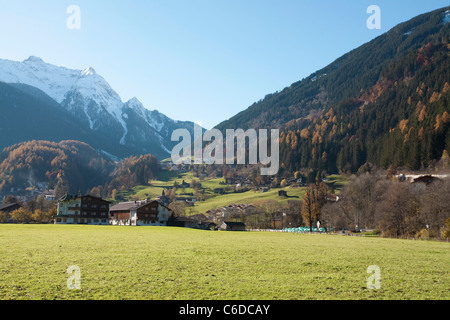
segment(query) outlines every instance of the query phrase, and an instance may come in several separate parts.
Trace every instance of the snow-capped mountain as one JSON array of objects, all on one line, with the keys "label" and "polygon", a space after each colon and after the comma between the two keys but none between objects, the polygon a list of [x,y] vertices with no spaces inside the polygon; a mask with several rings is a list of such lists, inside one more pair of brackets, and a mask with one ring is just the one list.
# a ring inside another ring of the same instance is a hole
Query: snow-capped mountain
[{"label": "snow-capped mountain", "polygon": [[179,128],[186,128],[192,132],[194,123],[173,120],[155,110],[153,111],[146,109],[136,97],[124,103],[103,77],[96,73],[94,69],[90,67],[83,70],[75,70],[53,65],[45,62],[40,58],[32,56],[22,62],[0,59],[0,81],[8,83],[20,83],[32,86],[41,90],[53,99],[74,116],[86,123],[91,129],[123,145],[131,146],[143,153],[151,153],[160,158],[169,156],[174,143],[170,140],[172,131]]}]

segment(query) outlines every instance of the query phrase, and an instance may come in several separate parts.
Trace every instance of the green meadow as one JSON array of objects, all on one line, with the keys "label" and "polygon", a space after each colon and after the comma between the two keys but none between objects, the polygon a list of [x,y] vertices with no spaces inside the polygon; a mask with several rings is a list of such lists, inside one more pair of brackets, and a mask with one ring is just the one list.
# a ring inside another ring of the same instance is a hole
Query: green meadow
[{"label": "green meadow", "polygon": [[[249,300],[295,300],[318,299],[348,300],[361,299],[450,299],[450,242],[420,241],[334,235],[251,232],[206,231],[171,227],[127,227],[60,225],[0,225],[0,299],[62,300],[67,299],[117,300],[122,299],[170,300],[177,299],[200,300],[232,299]],[[69,290],[66,282],[71,276],[66,271],[69,266],[78,266],[80,271],[80,290]],[[371,274],[367,273],[367,268],[374,265],[380,268],[381,289],[368,289],[367,281]]]},{"label": "green meadow", "polygon": [[[180,184],[184,181],[189,184],[193,179],[201,182],[203,192],[209,197],[204,201],[199,201],[192,207],[188,209],[188,214],[193,214],[204,213],[211,209],[216,209],[233,204],[251,204],[263,200],[274,200],[280,203],[280,205],[286,204],[290,200],[302,200],[305,192],[305,187],[297,187],[273,188],[268,191],[263,193],[252,190],[238,193],[232,192],[228,192],[225,194],[214,194],[214,189],[219,188],[232,187],[220,183],[225,180],[222,178],[210,179],[210,178],[200,181],[199,178],[194,177],[193,173],[180,173],[168,171],[161,171],[158,175],[148,186],[140,185],[128,190],[124,190],[118,193],[119,197],[126,201],[132,196],[142,199],[149,198],[154,198],[162,194],[163,190],[172,187],[175,181]],[[333,191],[338,192],[348,182],[347,178],[337,175],[328,176],[329,181],[325,182]],[[195,190],[191,188],[178,188],[177,195],[182,196],[185,194],[194,194]],[[287,191],[288,197],[279,197],[277,193],[281,190]]]}]

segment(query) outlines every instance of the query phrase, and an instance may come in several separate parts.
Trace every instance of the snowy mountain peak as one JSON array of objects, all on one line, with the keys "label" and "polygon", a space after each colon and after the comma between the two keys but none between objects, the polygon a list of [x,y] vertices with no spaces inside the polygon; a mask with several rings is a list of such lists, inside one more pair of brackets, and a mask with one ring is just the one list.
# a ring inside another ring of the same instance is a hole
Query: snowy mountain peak
[{"label": "snowy mountain peak", "polygon": [[95,75],[97,74],[93,68],[91,67],[89,67],[85,69],[81,72],[81,76],[83,77],[91,75]]},{"label": "snowy mountain peak", "polygon": [[144,109],[144,107],[142,103],[135,97],[134,97],[127,101],[126,104],[127,106],[132,109],[137,110]]},{"label": "snowy mountain peak", "polygon": [[177,122],[156,111],[150,111],[135,97],[124,103],[118,93],[112,89],[108,82],[91,67],[81,70],[71,69],[50,64],[35,56],[31,56],[23,62],[0,59],[0,81],[8,83],[22,83],[38,88],[59,103],[64,109],[87,125],[91,129],[114,142],[121,144],[144,153],[151,153],[162,158],[168,157],[172,145],[171,132],[180,127],[186,127],[191,131],[191,123]]},{"label": "snowy mountain peak", "polygon": [[36,63],[44,63],[44,62],[41,58],[34,56],[30,56],[29,58],[23,61],[23,62]]}]

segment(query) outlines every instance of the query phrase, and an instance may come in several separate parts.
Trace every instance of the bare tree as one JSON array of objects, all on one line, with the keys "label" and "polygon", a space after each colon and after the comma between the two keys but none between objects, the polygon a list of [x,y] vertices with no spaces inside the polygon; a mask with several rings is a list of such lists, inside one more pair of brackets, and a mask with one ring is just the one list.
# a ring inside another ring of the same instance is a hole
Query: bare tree
[{"label": "bare tree", "polygon": [[342,213],[347,217],[350,227],[356,230],[364,229],[375,226],[377,206],[378,203],[385,192],[390,181],[386,180],[381,176],[377,174],[365,173],[359,176],[353,177],[349,184],[345,186],[340,197],[342,200],[339,205]]},{"label": "bare tree", "polygon": [[439,237],[441,233],[441,229],[445,227],[445,220],[450,217],[450,179],[445,179],[447,180],[435,182],[427,188],[427,192],[425,192],[421,198],[421,202],[424,221],[430,235],[434,237]]},{"label": "bare tree", "polygon": [[397,237],[410,236],[414,236],[421,230],[425,228],[425,222],[421,213],[420,196],[422,191],[417,186],[406,183],[393,182],[387,191],[385,196],[379,207],[381,213],[380,226],[384,235]]}]

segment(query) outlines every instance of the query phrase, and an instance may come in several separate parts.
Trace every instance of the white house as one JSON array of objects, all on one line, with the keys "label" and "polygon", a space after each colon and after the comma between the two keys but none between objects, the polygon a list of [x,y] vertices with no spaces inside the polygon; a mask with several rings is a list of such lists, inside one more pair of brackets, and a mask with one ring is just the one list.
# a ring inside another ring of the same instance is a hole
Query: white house
[{"label": "white house", "polygon": [[110,224],[115,225],[144,226],[166,226],[168,222],[172,210],[167,207],[162,203],[156,200],[146,200],[142,201],[136,201],[119,203],[111,207],[110,212]]}]

